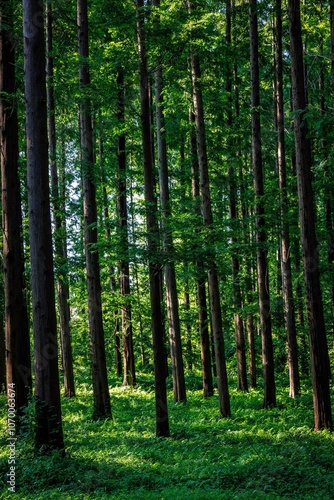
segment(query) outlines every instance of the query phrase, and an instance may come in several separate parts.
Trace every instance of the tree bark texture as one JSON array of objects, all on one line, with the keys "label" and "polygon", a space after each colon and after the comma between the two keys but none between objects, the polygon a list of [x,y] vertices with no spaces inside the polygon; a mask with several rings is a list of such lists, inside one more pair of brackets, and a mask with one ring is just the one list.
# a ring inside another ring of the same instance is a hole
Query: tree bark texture
[{"label": "tree bark texture", "polygon": [[307,109],[305,87],[300,11],[300,0],[289,0],[288,4],[289,10],[289,19],[292,89],[297,178],[301,240],[302,245],[307,312],[310,348],[314,414],[314,427],[316,431],[325,428],[332,429],[333,425],[330,398],[329,377],[330,373],[328,352],[319,275],[319,259],[315,228],[311,166],[312,160],[310,140],[308,136],[308,126],[305,113]]},{"label": "tree bark texture", "polygon": [[[122,257],[119,262],[120,276],[120,289],[123,299],[123,303],[121,307],[122,313],[122,326],[123,356],[124,376],[123,385],[135,386],[136,382],[135,363],[133,347],[133,338],[131,312],[130,291],[129,247],[128,238],[127,188],[126,183],[126,142],[125,133],[121,132],[118,138],[118,149],[117,153],[118,161],[118,198],[117,202],[119,223],[121,251]],[[120,126],[124,126],[125,114],[124,77],[124,69],[120,68],[117,75],[118,95],[118,120]]]},{"label": "tree bark texture", "polygon": [[43,7],[38,0],[23,0],[24,67],[25,81],[26,116],[27,161],[28,208],[29,214],[30,249],[34,340],[36,412],[36,451],[43,452],[50,448],[64,449],[59,385],[58,362],[57,328],[55,305],[54,278],[48,170],[48,149],[45,62],[44,29]]},{"label": "tree bark texture", "polygon": [[[240,268],[238,242],[237,236],[232,235],[232,267],[233,289],[234,317],[236,346],[237,369],[238,379],[237,388],[243,392],[248,390],[244,327],[244,323],[240,313],[242,309],[242,296],[240,282]],[[232,79],[233,71],[231,71],[230,56],[232,45],[232,6],[230,0],[226,0],[226,43],[229,51],[227,64],[226,81],[226,90],[229,97],[229,104],[227,122],[227,126],[230,128],[233,122],[232,96]],[[237,219],[237,190],[235,173],[231,158],[230,160],[231,164],[228,169],[229,185],[229,207],[232,230],[234,233],[234,226]],[[228,139],[231,149],[232,147],[232,139]]]},{"label": "tree bark texture", "polygon": [[[213,395],[213,379],[212,374],[211,351],[207,306],[206,282],[204,264],[199,258],[196,262],[196,272],[198,316],[201,350],[202,373],[203,383],[203,395],[205,398]],[[201,217],[200,187],[199,182],[199,168],[197,148],[196,132],[194,127],[195,117],[194,113],[190,111],[190,125],[191,123],[190,136],[191,168],[192,174],[192,195],[194,207],[194,214]],[[195,237],[196,239],[196,230]]]},{"label": "tree bark texture", "polygon": [[54,86],[53,80],[54,76],[54,66],[52,53],[53,47],[53,41],[52,24],[53,20],[52,7],[51,3],[47,1],[46,8],[46,30],[47,34],[46,45],[47,66],[46,64],[47,79],[48,128],[52,197],[54,217],[54,232],[56,268],[58,268],[58,303],[60,334],[61,352],[62,365],[64,377],[64,393],[65,397],[71,397],[75,396],[72,350],[70,322],[68,271],[66,241],[65,210],[65,202],[62,190],[59,186],[58,168],[56,158],[56,134],[55,111]]},{"label": "tree bark texture", "polygon": [[162,299],[161,290],[161,265],[157,260],[157,252],[159,241],[159,231],[157,219],[157,202],[155,194],[155,184],[153,168],[152,143],[150,112],[149,83],[146,54],[144,20],[144,0],[136,0],[137,28],[138,46],[140,89],[141,121],[145,197],[146,209],[147,244],[148,250],[152,330],[154,361],[155,389],[156,427],[156,436],[168,437],[170,433],[169,426],[166,383],[166,356],[165,351],[163,322],[161,306]]},{"label": "tree bark texture", "polygon": [[88,23],[87,0],[78,0],[77,7],[78,40],[79,64],[79,82],[82,93],[80,104],[80,128],[83,194],[86,268],[86,274],[88,297],[88,308],[92,375],[94,400],[93,419],[100,419],[111,418],[111,407],[107,373],[103,323],[102,314],[100,273],[98,252],[96,248],[97,240],[97,216],[93,145],[93,137],[89,98],[87,94],[90,83],[89,64]]},{"label": "tree bark texture", "polygon": [[[186,401],[186,392],[182,351],[181,334],[177,287],[173,257],[173,238],[171,226],[171,213],[169,187],[169,176],[167,158],[167,151],[165,125],[163,91],[164,87],[163,82],[163,73],[160,58],[156,60],[155,79],[156,122],[157,134],[160,197],[161,211],[161,223],[163,250],[165,263],[164,266],[164,276],[165,280],[167,312],[169,335],[172,369],[174,401],[177,402]],[[160,22],[159,15],[155,13],[155,22],[158,31]],[[161,0],[153,0],[153,6],[159,7]]]},{"label": "tree bark texture", "polygon": [[[0,5],[1,26],[0,39],[0,131],[2,202],[3,259],[5,306],[5,319],[6,361],[7,383],[9,387],[15,386],[16,399],[16,411],[20,414],[23,407],[28,404],[28,396],[32,385],[28,315],[24,294],[25,285],[23,251],[21,230],[22,224],[20,185],[18,170],[18,121],[16,104],[15,53],[13,33],[13,15],[11,5],[1,0]],[[1,335],[1,362],[5,359],[5,345]],[[0,381],[1,387],[5,379],[3,372]]]},{"label": "tree bark texture", "polygon": [[[212,213],[206,141],[204,110],[201,86],[201,75],[199,59],[198,55],[192,50],[191,57],[191,69],[195,120],[198,155],[203,219],[204,224],[210,231],[213,227],[213,217]],[[220,297],[217,267],[215,262],[214,255],[210,260],[208,272],[208,280],[211,316],[215,349],[215,356],[217,375],[219,402],[221,416],[226,417],[230,416],[231,412],[224,346]],[[192,10],[191,1],[187,3],[189,14]]]},{"label": "tree bark texture", "polygon": [[257,263],[257,272],[261,330],[262,346],[262,356],[264,383],[264,407],[276,406],[276,392],[274,370],[274,362],[272,336],[268,272],[266,241],[266,233],[263,200],[264,190],[262,150],[260,114],[260,91],[259,68],[258,39],[258,27],[257,4],[257,0],[250,0],[250,54],[251,76],[251,105],[252,149],[253,178],[254,182],[256,235],[257,253],[256,257]]},{"label": "tree bark texture", "polygon": [[293,296],[293,290],[290,253],[290,239],[288,213],[287,179],[286,170],[285,141],[284,117],[283,80],[282,35],[282,11],[281,0],[276,0],[276,34],[275,38],[276,50],[276,93],[275,97],[277,130],[277,163],[279,180],[280,194],[281,228],[281,268],[283,288],[283,294],[285,318],[287,337],[287,352],[289,375],[290,389],[289,394],[292,398],[300,394],[300,381],[298,363],[298,355],[297,336],[295,320],[295,312]]}]

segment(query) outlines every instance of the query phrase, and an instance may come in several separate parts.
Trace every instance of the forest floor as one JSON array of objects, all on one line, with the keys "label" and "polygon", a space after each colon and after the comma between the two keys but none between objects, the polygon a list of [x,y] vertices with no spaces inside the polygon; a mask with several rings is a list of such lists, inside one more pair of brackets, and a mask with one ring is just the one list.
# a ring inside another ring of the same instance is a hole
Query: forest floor
[{"label": "forest floor", "polygon": [[16,444],[16,493],[9,492],[6,483],[9,466],[6,424],[6,403],[4,395],[0,395],[1,413],[0,460],[0,499],[58,499],[177,500],[246,499],[259,500],[263,499],[334,500],[334,434],[327,432],[316,433],[312,431],[313,421],[312,394],[304,389],[301,397],[291,400],[286,389],[278,389],[277,408],[262,410],[262,389],[241,393],[231,389],[232,418],[220,419],[217,395],[205,400],[202,396],[200,375],[187,373],[188,403],[175,404],[169,391],[169,405],[171,437],[157,439],[155,435],[153,382],[152,375],[139,374],[137,389],[116,387],[111,390],[113,421],[92,422],[92,396],[88,381],[78,386],[76,399],[62,399],[63,421],[67,455],[62,459],[57,453],[46,457],[33,457],[33,429],[28,427],[25,433],[18,436]]}]

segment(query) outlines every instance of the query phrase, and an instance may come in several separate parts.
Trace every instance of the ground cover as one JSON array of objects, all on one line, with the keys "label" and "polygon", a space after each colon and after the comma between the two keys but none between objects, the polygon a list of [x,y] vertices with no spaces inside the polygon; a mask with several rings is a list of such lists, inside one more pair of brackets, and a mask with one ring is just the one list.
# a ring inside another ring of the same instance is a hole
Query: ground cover
[{"label": "ground cover", "polygon": [[[111,391],[112,399],[113,421],[93,422],[91,416],[92,395],[88,382],[78,386],[78,396],[74,399],[63,399],[62,403],[67,456],[63,459],[56,454],[45,457],[34,457],[32,450],[33,429],[31,425],[18,437],[16,449],[16,469],[17,493],[9,493],[5,483],[8,471],[8,453],[5,412],[1,412],[1,440],[0,463],[1,480],[0,499],[86,499],[151,500],[272,499],[329,500],[334,498],[334,436],[328,432],[316,433],[312,431],[312,395],[304,388],[301,398],[291,400],[286,389],[278,389],[278,405],[274,409],[262,410],[262,389],[243,394],[231,389],[232,418],[224,419],[219,418],[217,395],[204,401],[200,388],[200,375],[188,374],[188,403],[175,405],[170,391],[169,403],[171,439],[155,439],[153,380],[150,375],[139,374],[137,389],[114,387]],[[1,395],[1,407],[5,408],[5,397]]]}]

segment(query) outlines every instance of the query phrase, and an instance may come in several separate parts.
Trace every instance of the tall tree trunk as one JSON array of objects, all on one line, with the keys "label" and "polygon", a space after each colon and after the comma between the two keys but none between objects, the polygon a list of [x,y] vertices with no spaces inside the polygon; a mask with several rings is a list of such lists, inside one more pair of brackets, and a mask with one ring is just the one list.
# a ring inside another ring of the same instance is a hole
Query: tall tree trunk
[{"label": "tall tree trunk", "polygon": [[276,76],[276,97],[275,101],[276,109],[278,142],[277,145],[277,162],[279,179],[280,195],[281,223],[281,269],[282,275],[284,307],[287,337],[287,346],[290,389],[289,396],[295,398],[300,392],[300,381],[298,365],[298,354],[293,293],[290,252],[290,240],[288,214],[289,207],[288,206],[286,168],[285,143],[284,116],[283,80],[282,39],[282,11],[281,0],[276,0]]},{"label": "tall tree trunk", "polygon": [[[248,389],[246,360],[244,328],[244,324],[240,313],[242,309],[242,298],[240,282],[240,270],[238,240],[234,234],[232,237],[232,267],[233,289],[234,315],[237,363],[238,385],[237,383],[238,390],[247,391]],[[232,231],[234,231],[234,223],[237,219],[237,189],[234,168],[230,159],[231,164],[228,170],[229,184],[230,188],[229,201],[230,218],[232,222]],[[231,0],[226,0],[226,43],[229,51],[228,58],[228,62],[230,60],[232,45],[232,9]],[[227,63],[226,86],[226,90],[229,97],[229,105],[227,122],[227,126],[231,128],[233,120],[232,103],[232,72],[230,66],[230,62]],[[230,147],[232,148],[232,140],[229,138]]]},{"label": "tall tree trunk", "polygon": [[[108,199],[106,185],[106,178],[104,164],[104,147],[102,133],[103,124],[99,123],[99,153],[101,172],[102,193],[103,201],[103,216],[106,238],[108,245],[111,246],[111,235],[109,219]],[[116,306],[113,313],[114,319],[114,334],[113,336],[115,352],[115,365],[116,375],[121,376],[123,372],[122,369],[122,355],[120,347],[120,324],[118,307]],[[109,265],[110,292],[116,292],[117,288],[115,274],[115,269],[113,265]]]},{"label": "tall tree trunk", "polygon": [[[231,416],[231,412],[224,346],[224,341],[222,323],[222,318],[218,277],[218,273],[214,255],[209,257],[208,281],[212,325],[215,348],[215,354],[220,412],[223,417]],[[206,143],[205,123],[204,116],[204,110],[201,86],[201,75],[199,58],[192,49],[191,60],[193,97],[196,131],[201,189],[203,218],[204,226],[211,231],[213,228],[213,217],[211,205],[211,200]],[[190,14],[192,10],[191,2],[188,0],[187,5]]]},{"label": "tall tree trunk", "polygon": [[29,212],[30,250],[32,290],[35,369],[36,429],[36,451],[45,452],[49,447],[64,450],[59,384],[58,363],[57,329],[54,282],[48,170],[48,148],[44,33],[43,11],[39,0],[23,0],[24,65],[26,110],[28,207]]},{"label": "tall tree trunk", "polygon": [[251,102],[252,110],[251,114],[252,130],[252,156],[255,202],[256,233],[257,253],[257,269],[262,345],[262,355],[264,382],[264,400],[263,407],[276,406],[276,393],[274,371],[274,363],[272,337],[268,271],[266,243],[266,233],[263,201],[264,189],[262,154],[260,114],[260,94],[259,71],[258,46],[258,29],[257,0],[250,0],[250,45],[251,67]]},{"label": "tall tree trunk", "polygon": [[79,81],[82,94],[80,102],[80,127],[83,195],[86,268],[86,273],[88,297],[88,306],[91,360],[94,401],[93,419],[100,419],[111,418],[111,407],[107,373],[102,311],[99,259],[95,246],[97,242],[97,222],[96,189],[95,185],[92,123],[90,109],[90,101],[87,93],[90,83],[89,64],[88,60],[89,52],[87,0],[77,0],[78,49],[80,62],[79,71]]},{"label": "tall tree trunk", "polygon": [[[126,179],[126,167],[125,134],[123,130],[118,137],[118,149],[117,153],[118,161],[118,213],[120,233],[120,237],[121,253],[122,257],[119,264],[120,272],[120,287],[123,303],[121,307],[122,311],[122,329],[123,351],[124,379],[122,384],[132,386],[136,385],[135,363],[133,347],[133,338],[131,312],[130,293],[129,247],[128,236],[127,192]],[[124,126],[125,114],[124,91],[124,69],[120,68],[117,75],[118,95],[118,119],[120,127]]]},{"label": "tall tree trunk", "polygon": [[[162,65],[160,58],[156,59],[155,80],[156,120],[158,155],[160,197],[161,209],[161,223],[163,250],[165,263],[164,270],[168,324],[172,369],[174,401],[177,402],[186,401],[186,392],[182,351],[177,287],[173,257],[174,250],[171,223],[172,222],[171,213],[169,187],[169,175],[168,171],[164,108],[163,89],[164,91]],[[155,15],[155,24],[158,32],[160,20],[158,12]],[[159,9],[160,0],[153,0],[153,6]]]},{"label": "tall tree trunk", "polygon": [[[32,385],[31,376],[30,344],[29,337],[29,325],[24,293],[25,288],[23,250],[21,229],[22,225],[20,186],[18,171],[18,128],[17,105],[15,96],[16,90],[15,67],[15,51],[13,33],[13,15],[11,3],[2,1],[0,3],[1,28],[0,37],[0,131],[2,202],[3,258],[5,309],[6,367],[8,388],[15,388],[15,401],[17,414],[21,414],[22,408],[28,404],[28,396]],[[2,316],[1,333],[1,362],[5,357],[5,346],[3,342],[3,318]],[[2,372],[0,383],[1,387],[6,377]]]},{"label": "tall tree trunk", "polygon": [[152,137],[150,127],[150,110],[149,85],[146,52],[144,4],[143,0],[136,0],[137,29],[138,45],[140,90],[141,120],[143,158],[144,180],[146,211],[147,241],[149,264],[150,293],[154,360],[155,390],[156,425],[156,436],[166,437],[170,436],[167,401],[166,378],[166,361],[162,312],[161,307],[162,296],[161,291],[161,266],[157,260],[157,250],[159,238],[159,231],[157,217],[157,202],[155,194],[155,183],[153,169],[152,146]]},{"label": "tall tree trunk", "polygon": [[[197,295],[199,322],[199,328],[201,348],[202,375],[203,381],[203,395],[205,398],[213,395],[213,379],[212,374],[210,341],[209,328],[209,323],[207,307],[206,282],[204,264],[200,259],[197,259],[196,266]],[[190,125],[191,123],[190,136],[191,168],[192,172],[192,194],[194,206],[194,214],[199,218],[201,214],[200,186],[199,183],[199,169],[196,134],[194,127],[195,115],[190,111]],[[196,230],[195,237],[196,239]]]},{"label": "tall tree trunk", "polygon": [[300,0],[289,0],[288,4],[289,10],[289,20],[292,88],[297,176],[301,241],[302,245],[309,335],[313,392],[314,418],[314,426],[316,430],[333,427],[330,398],[329,377],[330,373],[328,352],[319,275],[319,260],[315,229],[311,166],[311,144],[308,135],[308,126],[305,112],[307,111],[306,101],[300,11]]},{"label": "tall tree trunk", "polygon": [[70,324],[69,291],[68,278],[68,267],[66,241],[65,214],[64,216],[65,206],[64,193],[65,187],[59,188],[59,181],[56,157],[56,135],[55,112],[54,85],[54,66],[52,53],[53,49],[53,37],[52,28],[53,16],[51,3],[47,1],[46,8],[46,26],[47,34],[46,49],[47,65],[46,69],[48,78],[47,85],[48,123],[51,180],[54,222],[55,259],[58,270],[58,303],[60,330],[60,335],[62,366],[64,375],[64,393],[65,397],[71,397],[75,396],[73,365]]}]

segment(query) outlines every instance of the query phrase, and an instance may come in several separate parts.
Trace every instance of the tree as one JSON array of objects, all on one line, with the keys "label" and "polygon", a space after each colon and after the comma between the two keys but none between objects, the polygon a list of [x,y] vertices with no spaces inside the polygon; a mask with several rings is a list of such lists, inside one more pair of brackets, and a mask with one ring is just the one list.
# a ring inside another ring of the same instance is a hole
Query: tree
[{"label": "tree", "polygon": [[[120,289],[124,301],[121,307],[122,313],[122,332],[123,344],[124,376],[123,385],[128,385],[132,386],[136,385],[135,364],[133,346],[133,339],[131,313],[130,290],[129,248],[128,235],[127,193],[126,178],[126,138],[123,130],[118,137],[118,147],[117,151],[118,161],[118,200],[117,202],[120,234],[121,253],[121,257],[119,265],[120,271]],[[118,97],[117,103],[118,109],[118,119],[120,126],[124,125],[125,104],[124,103],[124,69],[120,68],[117,75]]]},{"label": "tree", "polygon": [[[186,391],[184,375],[184,368],[182,354],[181,334],[179,314],[177,286],[175,272],[175,267],[173,259],[173,238],[171,226],[171,213],[169,187],[169,179],[165,125],[163,90],[164,90],[162,65],[161,57],[158,57],[155,62],[156,66],[155,71],[156,128],[157,128],[157,138],[159,173],[160,199],[161,209],[161,223],[164,257],[165,261],[164,272],[166,291],[167,314],[168,320],[170,346],[172,366],[174,398],[175,402],[186,401]],[[160,23],[159,15],[157,12],[154,17],[157,31]],[[159,9],[160,0],[153,0],[153,6]]]},{"label": "tree", "polygon": [[290,237],[288,215],[287,176],[286,169],[285,141],[284,118],[283,74],[282,41],[282,13],[281,0],[276,0],[275,10],[276,16],[276,81],[275,110],[277,122],[277,133],[278,137],[277,148],[277,163],[279,180],[280,194],[281,224],[281,267],[283,287],[283,293],[285,317],[287,337],[287,347],[290,388],[290,397],[296,397],[300,392],[300,382],[298,366],[298,355],[294,305],[290,251]]},{"label": "tree", "polygon": [[154,364],[155,386],[156,430],[157,437],[168,437],[170,433],[169,426],[166,384],[166,356],[165,352],[163,322],[161,306],[162,299],[161,292],[161,265],[157,259],[157,253],[159,237],[159,231],[157,219],[157,202],[154,190],[154,182],[151,129],[149,83],[147,64],[144,6],[143,0],[136,0],[137,30],[139,66],[141,123],[143,158],[144,182],[146,209],[147,242],[149,266],[150,292],[151,312]]},{"label": "tree", "polygon": [[[240,267],[238,241],[237,237],[233,234],[232,239],[232,268],[233,290],[234,314],[237,365],[238,379],[238,389],[244,391],[248,390],[245,344],[244,323],[240,313],[242,309],[242,298],[240,282]],[[228,170],[229,184],[230,189],[229,198],[229,208],[232,230],[234,230],[233,226],[237,219],[237,191],[236,178],[232,159],[230,156],[230,165]],[[227,124],[230,129],[233,121],[232,114],[232,77],[231,64],[227,61],[226,90],[229,97],[229,104]],[[231,51],[232,37],[231,33],[232,25],[232,10],[231,1],[227,0],[226,5],[226,42],[228,50]],[[230,149],[233,148],[230,140]]]},{"label": "tree", "polygon": [[80,127],[81,149],[82,179],[83,193],[86,269],[86,277],[88,297],[89,330],[90,336],[91,364],[94,400],[93,419],[106,419],[111,418],[111,407],[107,373],[102,311],[99,258],[96,246],[97,242],[97,217],[96,194],[94,166],[93,139],[92,122],[90,108],[90,100],[88,90],[90,85],[88,23],[87,0],[78,0],[77,7],[78,42],[79,64],[79,80],[81,93],[80,108]]},{"label": "tree", "polygon": [[69,292],[68,277],[68,266],[66,236],[65,206],[64,182],[59,188],[59,180],[56,156],[56,133],[55,110],[54,83],[54,65],[52,52],[53,50],[53,36],[52,29],[53,15],[51,2],[47,2],[46,7],[46,30],[47,34],[46,45],[46,50],[47,64],[46,68],[48,80],[47,87],[48,124],[52,196],[54,217],[54,225],[55,255],[58,278],[58,303],[60,334],[61,353],[62,365],[64,376],[64,393],[66,397],[71,397],[75,396],[72,350],[70,324]]},{"label": "tree", "polygon": [[[209,397],[213,395],[213,383],[210,346],[209,323],[207,305],[206,284],[204,263],[199,257],[196,262],[196,279],[197,295],[198,317],[198,327],[200,336],[202,369],[203,387],[203,397]],[[197,149],[196,132],[194,127],[195,121],[194,113],[191,110],[189,114],[190,130],[190,146],[191,162],[192,184],[192,188],[193,208],[195,216],[201,217],[201,204],[199,178],[199,169]],[[194,234],[196,239],[198,232],[196,228]]]},{"label": "tree", "polygon": [[259,48],[258,37],[258,27],[257,0],[250,0],[250,51],[251,73],[251,117],[252,139],[252,157],[255,203],[256,238],[257,248],[256,257],[261,330],[262,344],[262,356],[264,383],[264,407],[276,406],[276,394],[274,370],[274,362],[272,338],[271,318],[266,241],[265,214],[263,201],[264,189],[261,133],[260,112]]},{"label": "tree", "polygon": [[[21,412],[23,407],[28,404],[28,397],[32,386],[31,371],[29,328],[28,316],[24,293],[25,289],[24,266],[22,242],[22,221],[20,187],[18,168],[18,121],[16,95],[15,60],[15,50],[13,34],[13,16],[12,3],[1,1],[0,6],[1,23],[0,42],[0,89],[1,97],[0,101],[1,153],[2,213],[4,286],[5,304],[6,372],[7,387],[15,388],[15,395],[16,411]],[[4,345],[1,337],[1,350],[4,355]],[[1,386],[5,378],[1,377]]]},{"label": "tree", "polygon": [[24,69],[25,81],[27,160],[28,169],[27,174],[30,244],[34,343],[35,369],[36,427],[36,450],[43,452],[49,449],[60,449],[64,454],[64,445],[61,412],[58,366],[57,327],[56,319],[50,206],[48,170],[48,147],[45,64],[44,25],[43,9],[38,0],[23,0]]},{"label": "tree", "polygon": [[[213,217],[211,203],[210,187],[208,165],[203,101],[201,85],[201,75],[199,57],[192,47],[191,54],[191,70],[193,97],[199,167],[203,218],[204,226],[212,232],[213,227]],[[210,260],[208,268],[208,282],[212,325],[215,350],[215,357],[217,373],[218,389],[220,413],[223,417],[227,417],[231,414],[224,346],[224,342],[218,276],[217,268],[214,257],[210,255]],[[187,4],[189,14],[191,14],[193,7],[189,0]]]},{"label": "tree", "polygon": [[319,257],[317,245],[315,226],[315,218],[312,183],[312,158],[307,117],[307,106],[305,86],[300,10],[300,0],[288,0],[289,18],[292,92],[297,178],[301,242],[302,246],[307,310],[308,328],[310,347],[314,416],[314,430],[320,430],[325,428],[332,429],[333,425],[332,420],[329,383],[329,360],[319,275]]}]

